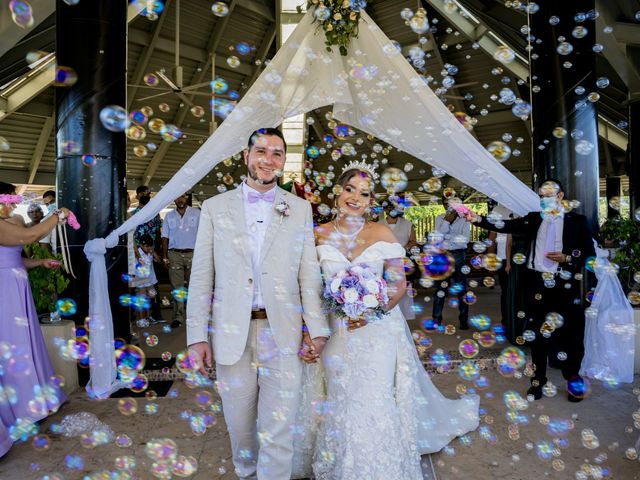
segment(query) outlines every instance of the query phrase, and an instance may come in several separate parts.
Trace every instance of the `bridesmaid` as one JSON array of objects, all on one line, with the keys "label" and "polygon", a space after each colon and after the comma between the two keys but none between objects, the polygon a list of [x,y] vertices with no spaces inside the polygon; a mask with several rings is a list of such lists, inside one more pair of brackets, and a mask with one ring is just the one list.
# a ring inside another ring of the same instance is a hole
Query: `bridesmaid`
[{"label": "bridesmaid", "polygon": [[[56,385],[53,371],[39,323],[26,270],[30,268],[41,267],[53,269],[59,267],[59,262],[52,260],[37,260],[21,258],[22,246],[40,238],[53,229],[59,220],[57,213],[32,229],[25,227],[21,217],[11,217],[12,213],[20,199],[15,193],[15,186],[0,181],[0,303],[3,313],[0,317],[0,369],[3,373],[0,377],[0,456],[4,455],[21,435],[23,429],[56,411],[66,399],[65,393]],[[66,216],[69,211],[61,208],[62,215]]]}]

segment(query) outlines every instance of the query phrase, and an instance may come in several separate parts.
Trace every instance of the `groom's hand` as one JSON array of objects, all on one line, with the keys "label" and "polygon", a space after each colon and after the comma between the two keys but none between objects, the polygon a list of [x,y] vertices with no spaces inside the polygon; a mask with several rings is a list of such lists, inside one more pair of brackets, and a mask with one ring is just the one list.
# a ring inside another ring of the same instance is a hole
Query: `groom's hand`
[{"label": "groom's hand", "polygon": [[206,377],[208,374],[205,369],[205,365],[208,367],[212,367],[213,363],[213,352],[209,342],[200,342],[190,345],[188,348],[189,353],[195,356],[199,368],[199,372]]},{"label": "groom's hand", "polygon": [[309,335],[308,331],[304,330],[303,334],[301,346],[299,351],[299,355],[302,360],[307,363],[316,363],[318,357],[315,346]]}]

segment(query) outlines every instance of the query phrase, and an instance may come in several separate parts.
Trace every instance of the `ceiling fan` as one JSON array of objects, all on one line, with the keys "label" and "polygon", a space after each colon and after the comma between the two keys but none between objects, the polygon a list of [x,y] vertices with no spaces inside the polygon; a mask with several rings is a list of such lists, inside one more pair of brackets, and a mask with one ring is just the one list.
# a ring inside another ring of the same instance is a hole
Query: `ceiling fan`
[{"label": "ceiling fan", "polygon": [[[212,99],[213,95],[211,82],[204,82],[188,86],[183,86],[183,68],[180,64],[180,0],[176,0],[176,10],[175,55],[175,64],[173,68],[173,78],[166,74],[164,69],[153,72],[169,89],[146,84],[140,85],[128,85],[153,90],[161,90],[161,92],[138,99],[140,101],[148,100],[170,94],[175,94],[183,102],[190,107],[196,106],[187,95],[202,96]],[[217,98],[235,99],[227,95],[215,94]],[[213,69],[215,68],[215,52],[212,61],[212,75],[214,75]],[[208,92],[197,90],[204,87],[210,87]]]}]

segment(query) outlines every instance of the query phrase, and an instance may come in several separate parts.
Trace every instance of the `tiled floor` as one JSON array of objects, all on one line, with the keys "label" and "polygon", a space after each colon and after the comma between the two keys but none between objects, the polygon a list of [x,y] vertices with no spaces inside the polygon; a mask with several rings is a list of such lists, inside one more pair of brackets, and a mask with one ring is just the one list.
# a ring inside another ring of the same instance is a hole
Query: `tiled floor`
[{"label": "tiled floor", "polygon": [[[454,372],[432,376],[434,383],[447,397],[456,397],[460,387],[473,388],[481,395],[482,420],[480,429],[432,456],[437,479],[528,479],[559,478],[587,480],[593,478],[640,479],[640,462],[629,458],[640,433],[640,377],[631,385],[623,385],[615,389],[606,389],[598,382],[593,382],[590,396],[580,404],[568,403],[560,372],[552,369],[549,377],[558,387],[558,395],[523,406],[516,426],[505,402],[505,393],[525,395],[528,378],[505,378],[492,368],[484,372],[487,382],[483,388],[463,380]],[[119,407],[119,398],[93,402],[81,391],[76,391],[60,411],[41,423],[40,433],[49,437],[16,445],[0,462],[0,480],[52,479],[140,479],[171,478],[159,473],[164,465],[154,465],[144,446],[154,439],[169,445],[165,438],[174,441],[178,454],[195,459],[198,469],[189,479],[235,479],[230,457],[230,448],[222,414],[214,411],[216,422],[202,434],[194,434],[187,419],[194,413],[204,411],[195,398],[203,389],[191,389],[178,380],[167,397],[154,399],[138,398],[136,414]],[[78,438],[66,438],[51,431],[67,416],[79,412],[91,412],[111,428],[119,440],[92,447]],[[162,335],[158,347],[145,347],[147,356],[159,356],[164,351],[171,351],[174,356],[184,345],[184,328]],[[433,332],[431,350],[456,351],[460,340],[473,336],[471,330],[450,335]],[[472,312],[496,316],[497,291],[479,291],[479,302],[472,307]],[[479,358],[490,358],[505,345],[480,351]],[[124,470],[110,475],[106,472],[115,472],[128,461],[131,475],[126,477]],[[455,324],[456,312],[447,310],[445,320]],[[212,397],[215,410],[219,397],[214,393]],[[181,478],[179,469],[172,478]]]}]

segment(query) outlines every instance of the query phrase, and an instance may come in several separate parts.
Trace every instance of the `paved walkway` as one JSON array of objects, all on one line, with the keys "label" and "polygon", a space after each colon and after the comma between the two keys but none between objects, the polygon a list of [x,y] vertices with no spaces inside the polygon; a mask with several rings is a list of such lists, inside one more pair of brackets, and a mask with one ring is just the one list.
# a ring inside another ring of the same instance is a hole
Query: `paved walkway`
[{"label": "paved walkway", "polygon": [[[551,369],[549,377],[558,387],[558,394],[530,404],[523,402],[518,413],[508,409],[505,402],[517,395],[524,396],[528,385],[528,378],[504,378],[485,361],[484,384],[465,381],[454,371],[433,376],[434,383],[447,397],[456,397],[461,389],[473,389],[481,395],[481,427],[475,432],[453,442],[441,452],[423,459],[425,478],[450,479],[535,479],[552,478],[581,480],[607,478],[640,480],[640,463],[631,451],[640,435],[640,376],[633,384],[608,389],[598,382],[594,382],[587,400],[577,404],[567,402],[564,382],[559,371]],[[215,423],[200,434],[194,433],[187,419],[197,412],[206,412],[197,401],[202,398],[202,389],[190,389],[180,381],[176,381],[167,397],[135,400],[137,411],[132,414],[131,403],[123,406],[120,399],[89,401],[83,391],[76,391],[59,412],[41,423],[39,440],[17,445],[0,461],[0,480],[48,479],[144,479],[165,478],[144,449],[155,438],[166,447],[172,444],[165,439],[172,439],[179,455],[195,459],[199,468],[189,479],[234,479],[229,443],[217,395],[212,392],[208,411],[214,413]],[[67,416],[80,412],[91,412],[114,431],[117,440],[95,447],[79,438],[67,438],[55,433],[56,428]],[[432,345],[430,350],[456,351],[460,341],[473,335],[471,330],[450,335],[431,333]],[[157,356],[166,349],[175,355],[184,343],[179,330],[160,337],[159,346],[146,348],[147,354]],[[494,316],[497,292],[484,290],[471,310]],[[133,476],[108,476],[105,472],[121,469],[128,464]],[[489,358],[507,344],[480,351],[479,358]],[[445,319],[455,324],[455,312],[446,310]],[[180,470],[172,478],[180,478]]]}]

